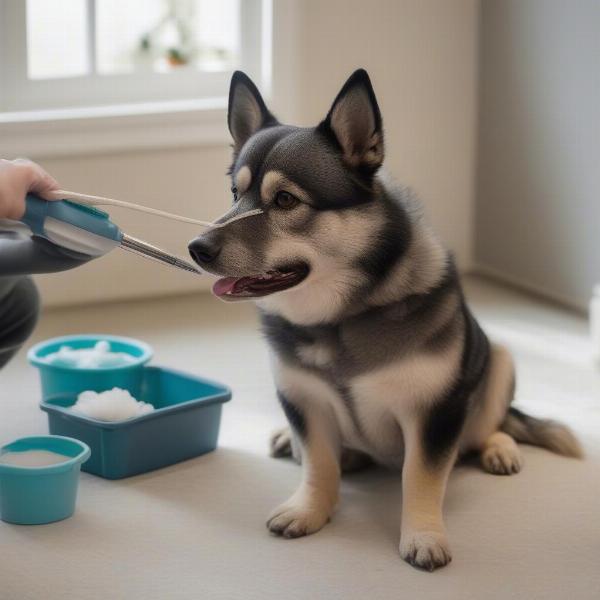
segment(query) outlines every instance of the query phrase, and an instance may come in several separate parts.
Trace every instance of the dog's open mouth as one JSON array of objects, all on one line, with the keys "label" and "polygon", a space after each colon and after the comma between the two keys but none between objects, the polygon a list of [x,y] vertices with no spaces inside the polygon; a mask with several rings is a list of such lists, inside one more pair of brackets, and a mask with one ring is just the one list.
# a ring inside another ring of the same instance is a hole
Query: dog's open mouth
[{"label": "dog's open mouth", "polygon": [[252,276],[236,277],[225,277],[217,280],[213,287],[213,293],[218,297],[225,300],[244,299],[264,296],[292,288],[297,285],[306,278],[309,272],[309,266],[303,263],[292,265],[287,265],[275,270],[270,270],[265,273]]}]

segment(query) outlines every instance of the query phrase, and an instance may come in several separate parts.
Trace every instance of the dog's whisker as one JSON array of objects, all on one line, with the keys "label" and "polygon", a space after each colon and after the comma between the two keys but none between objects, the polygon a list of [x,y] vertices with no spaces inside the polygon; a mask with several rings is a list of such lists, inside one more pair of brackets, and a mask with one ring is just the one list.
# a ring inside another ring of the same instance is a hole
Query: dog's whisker
[{"label": "dog's whisker", "polygon": [[[234,222],[242,219],[264,213],[263,209],[254,209],[235,216],[221,223],[206,223],[205,225],[214,229],[221,228]],[[218,218],[223,218],[226,214]]]}]

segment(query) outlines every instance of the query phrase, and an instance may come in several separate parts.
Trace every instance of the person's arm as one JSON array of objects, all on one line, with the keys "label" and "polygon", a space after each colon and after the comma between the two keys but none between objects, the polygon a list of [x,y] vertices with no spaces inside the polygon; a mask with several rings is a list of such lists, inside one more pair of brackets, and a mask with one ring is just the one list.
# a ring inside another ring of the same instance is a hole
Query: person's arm
[{"label": "person's arm", "polygon": [[[0,235],[0,277],[38,273],[45,273],[61,271],[73,268],[91,260],[91,256],[84,255],[53,244],[40,237],[26,237],[9,231]],[[25,199],[27,194],[31,192],[44,199],[51,200],[50,193],[58,188],[58,182],[39,165],[26,159],[19,159],[12,161],[0,159],[0,219],[19,220],[25,213]]]},{"label": "person's arm", "polygon": [[57,181],[39,165],[26,159],[17,159],[12,161],[0,159],[0,218],[19,220],[25,212],[25,198],[28,192],[32,192],[45,199],[51,200],[50,192],[59,188]]}]

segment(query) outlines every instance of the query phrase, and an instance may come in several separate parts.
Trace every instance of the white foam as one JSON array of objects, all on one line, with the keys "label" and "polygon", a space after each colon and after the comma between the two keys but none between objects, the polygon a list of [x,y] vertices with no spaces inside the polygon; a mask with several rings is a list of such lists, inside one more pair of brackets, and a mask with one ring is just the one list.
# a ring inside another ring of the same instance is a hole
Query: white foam
[{"label": "white foam", "polygon": [[120,421],[143,415],[154,411],[154,407],[150,404],[142,401],[138,401],[126,390],[116,387],[111,390],[98,393],[94,391],[85,391],[79,394],[77,402],[71,408],[74,412],[103,421],[112,422]]},{"label": "white foam", "polygon": [[42,467],[62,463],[70,459],[71,457],[50,451],[44,450],[27,450],[25,451],[6,451],[0,455],[0,464],[27,467]]},{"label": "white foam", "polygon": [[75,349],[67,345],[61,346],[57,352],[51,353],[44,357],[43,360],[50,365],[74,368],[86,368],[91,369],[112,368],[129,365],[136,361],[134,357],[124,352],[112,352],[110,344],[107,340],[100,340],[91,348]]}]

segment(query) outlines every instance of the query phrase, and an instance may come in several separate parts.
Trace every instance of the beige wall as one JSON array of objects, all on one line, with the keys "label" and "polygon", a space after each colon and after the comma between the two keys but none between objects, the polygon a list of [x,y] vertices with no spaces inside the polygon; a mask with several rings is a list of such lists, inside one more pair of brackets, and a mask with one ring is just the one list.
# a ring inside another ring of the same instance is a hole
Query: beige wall
[{"label": "beige wall", "polygon": [[[282,120],[292,120],[305,126],[321,120],[346,77],[359,65],[369,69],[384,116],[387,151],[387,168],[395,177],[419,190],[433,224],[453,249],[462,267],[469,265],[473,195],[478,2],[474,0],[432,0],[388,1],[340,0],[291,2],[276,0],[274,19],[274,109]],[[223,213],[230,199],[224,175],[229,152],[225,146],[126,153],[40,160],[67,188],[99,195],[108,195],[206,219]],[[198,289],[207,282],[154,265],[118,250],[74,272],[38,278],[47,303],[52,304],[147,294],[161,294]],[[194,227],[113,210],[112,214],[125,231],[185,255],[187,239],[194,235]]]},{"label": "beige wall", "polygon": [[476,110],[478,3],[474,0],[406,0],[369,2],[358,0],[306,1],[300,25],[304,42],[300,50],[301,60],[298,70],[298,86],[303,108],[302,116],[306,125],[322,118],[347,75],[358,66],[364,66],[371,76],[383,115],[386,147],[386,166],[392,175],[418,191],[436,228],[455,253],[463,268],[469,265],[472,212]]}]

